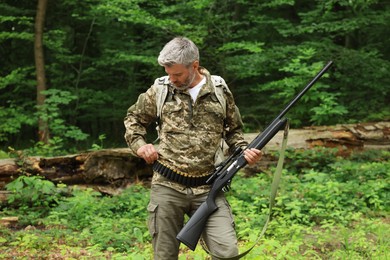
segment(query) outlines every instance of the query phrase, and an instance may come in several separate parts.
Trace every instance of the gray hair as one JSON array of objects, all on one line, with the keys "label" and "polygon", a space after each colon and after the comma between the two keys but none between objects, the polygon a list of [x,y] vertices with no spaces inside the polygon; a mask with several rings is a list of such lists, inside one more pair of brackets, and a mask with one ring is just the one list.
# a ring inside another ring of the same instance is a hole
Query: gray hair
[{"label": "gray hair", "polygon": [[195,60],[199,60],[199,51],[197,46],[189,39],[185,37],[176,37],[166,44],[160,53],[158,59],[158,63],[162,66],[171,66],[175,64],[182,64],[188,66],[194,62]]}]

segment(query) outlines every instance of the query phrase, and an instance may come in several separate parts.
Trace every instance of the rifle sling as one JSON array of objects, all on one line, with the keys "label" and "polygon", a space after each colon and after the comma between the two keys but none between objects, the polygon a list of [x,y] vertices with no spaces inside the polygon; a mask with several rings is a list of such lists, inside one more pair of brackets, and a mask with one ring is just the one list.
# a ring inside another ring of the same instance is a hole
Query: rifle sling
[{"label": "rifle sling", "polygon": [[277,191],[280,181],[282,173],[286,148],[287,144],[289,125],[288,120],[287,122],[284,131],[282,144],[281,145],[279,157],[276,169],[275,170],[273,180],[271,186],[270,198],[269,207],[269,212],[265,223],[254,244],[248,249],[244,252],[236,256],[227,258],[221,257],[211,254],[209,250],[202,239],[200,241],[202,246],[207,253],[214,257],[218,259],[229,260],[234,260],[239,259],[248,254],[258,243],[263,236],[266,230],[271,219],[272,211],[275,201]]}]

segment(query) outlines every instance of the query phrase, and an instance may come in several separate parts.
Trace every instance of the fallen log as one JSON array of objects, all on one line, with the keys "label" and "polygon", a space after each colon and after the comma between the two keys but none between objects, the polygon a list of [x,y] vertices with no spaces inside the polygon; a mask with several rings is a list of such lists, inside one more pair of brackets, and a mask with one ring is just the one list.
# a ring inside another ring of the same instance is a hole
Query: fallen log
[{"label": "fallen log", "polygon": [[2,226],[9,227],[16,226],[16,225],[18,222],[19,218],[17,217],[4,217],[0,218],[0,225]]},{"label": "fallen log", "polygon": [[[305,127],[301,129],[290,129],[288,137],[288,148],[293,149],[311,149],[317,147],[321,147],[334,148],[338,149],[338,155],[343,156],[348,156],[354,151],[359,151],[377,149],[386,150],[390,150],[390,122],[385,121],[383,122],[372,122],[353,124],[342,124],[331,126],[317,126]],[[281,130],[267,145],[263,150],[264,154],[263,159],[256,165],[246,167],[248,172],[259,172],[259,170],[268,168],[271,165],[275,165],[276,158],[269,153],[279,149],[283,137],[283,133]],[[252,133],[250,134],[246,134],[245,137],[248,142],[254,139],[257,134]]]},{"label": "fallen log", "polygon": [[[128,148],[108,149],[87,152],[79,154],[54,157],[50,158],[30,157],[25,158],[0,160],[0,190],[3,190],[5,185],[22,174],[40,175],[56,183],[63,183],[69,185],[86,185],[107,193],[114,193],[114,189],[120,189],[134,182],[149,182],[152,175],[152,168],[139,158],[132,156]],[[341,153],[347,154],[354,150],[375,149],[390,149],[390,122],[377,122],[375,123],[365,123],[330,126],[308,127],[301,129],[290,129],[288,143],[288,147],[294,149],[310,149],[317,146],[326,147],[337,147]],[[284,133],[280,132],[271,140],[263,150],[265,154],[262,160],[254,166],[247,167],[250,172],[266,169],[275,163],[276,158],[270,155],[272,151],[278,150]],[[257,134],[246,134],[245,138],[249,142],[255,138]]]},{"label": "fallen log", "polygon": [[45,158],[35,157],[23,158],[24,162],[20,163],[17,159],[12,159],[0,160],[0,191],[9,182],[15,179],[22,174],[39,175],[55,183],[63,183],[69,185],[88,185],[96,187],[100,185],[104,186],[123,187],[129,184],[148,178],[152,175],[152,171],[151,166],[147,165],[144,161],[131,155],[129,149],[125,148],[108,149],[83,153],[79,154]]},{"label": "fallen log", "polygon": [[[288,139],[288,147],[296,149],[308,149],[319,146],[324,147],[333,147],[345,150],[350,150],[383,149],[390,149],[390,122],[377,122],[373,123],[343,124],[332,126],[313,126],[300,129],[290,129]],[[276,150],[280,145],[283,133],[279,132],[267,145],[264,150]],[[257,134],[246,134],[245,137],[247,141],[253,140]]]}]

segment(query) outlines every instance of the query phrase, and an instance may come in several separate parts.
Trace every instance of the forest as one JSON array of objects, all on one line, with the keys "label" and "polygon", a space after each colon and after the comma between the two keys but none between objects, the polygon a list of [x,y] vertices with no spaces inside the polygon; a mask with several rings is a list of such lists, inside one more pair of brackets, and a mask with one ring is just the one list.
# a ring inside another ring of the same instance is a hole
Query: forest
[{"label": "forest", "polygon": [[[52,157],[126,146],[123,121],[127,110],[157,78],[165,75],[164,68],[158,65],[157,57],[164,44],[176,36],[189,37],[200,49],[200,65],[225,79],[239,107],[246,133],[256,133],[263,130],[294,96],[331,60],[332,66],[288,114],[291,128],[390,121],[390,2],[386,0],[223,0],[60,0],[0,0],[0,159],[15,158],[20,174],[5,187],[8,197],[0,203],[0,258],[9,259],[151,259],[152,250],[145,222],[147,217],[146,207],[149,196],[148,183],[138,182],[112,197],[89,188],[71,187],[31,173],[24,163],[29,156]],[[246,259],[387,259],[389,252],[390,153],[388,149],[357,151],[341,157],[338,149],[320,148],[310,150],[287,150],[285,167],[271,222],[264,236]],[[227,196],[236,217],[240,250],[246,249],[258,239],[255,231],[262,227],[268,208],[268,197],[273,169],[272,165],[255,173],[240,172]],[[199,246],[194,253],[182,246],[179,259],[211,259]],[[147,138],[155,139],[155,126],[151,126]]]},{"label": "forest", "polygon": [[[303,1],[284,0],[264,1],[233,1],[203,0],[199,1],[121,0],[56,1],[4,0],[0,4],[0,145],[4,151],[10,146],[19,149],[48,145],[56,152],[71,152],[103,143],[107,147],[125,147],[123,120],[128,107],[153,83],[154,79],[165,74],[156,59],[163,45],[172,38],[179,35],[189,37],[200,47],[200,64],[213,74],[223,76],[236,98],[247,132],[255,132],[263,129],[294,95],[331,59],[334,63],[332,68],[289,115],[292,127],[388,120],[390,115],[389,95],[390,15],[388,1]],[[38,2],[47,2],[45,9],[39,8]]]}]

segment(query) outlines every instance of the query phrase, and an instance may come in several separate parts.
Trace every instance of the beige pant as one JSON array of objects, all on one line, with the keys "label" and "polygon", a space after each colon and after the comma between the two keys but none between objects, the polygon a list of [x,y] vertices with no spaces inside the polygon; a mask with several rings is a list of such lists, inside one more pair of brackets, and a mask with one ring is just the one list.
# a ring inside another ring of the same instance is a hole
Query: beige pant
[{"label": "beige pant", "polygon": [[[148,226],[152,239],[155,260],[174,260],[178,259],[178,255],[180,242],[175,238],[183,226],[185,213],[190,217],[207,197],[207,194],[198,195],[194,195],[189,187],[186,194],[181,193],[171,188],[160,185],[152,185],[151,191],[150,202],[148,206],[149,216]],[[222,192],[216,197],[216,203],[218,208],[209,218],[204,231],[202,237],[211,253],[221,257],[229,257],[236,256],[238,253],[236,233],[234,227],[234,222],[230,207]]]}]

